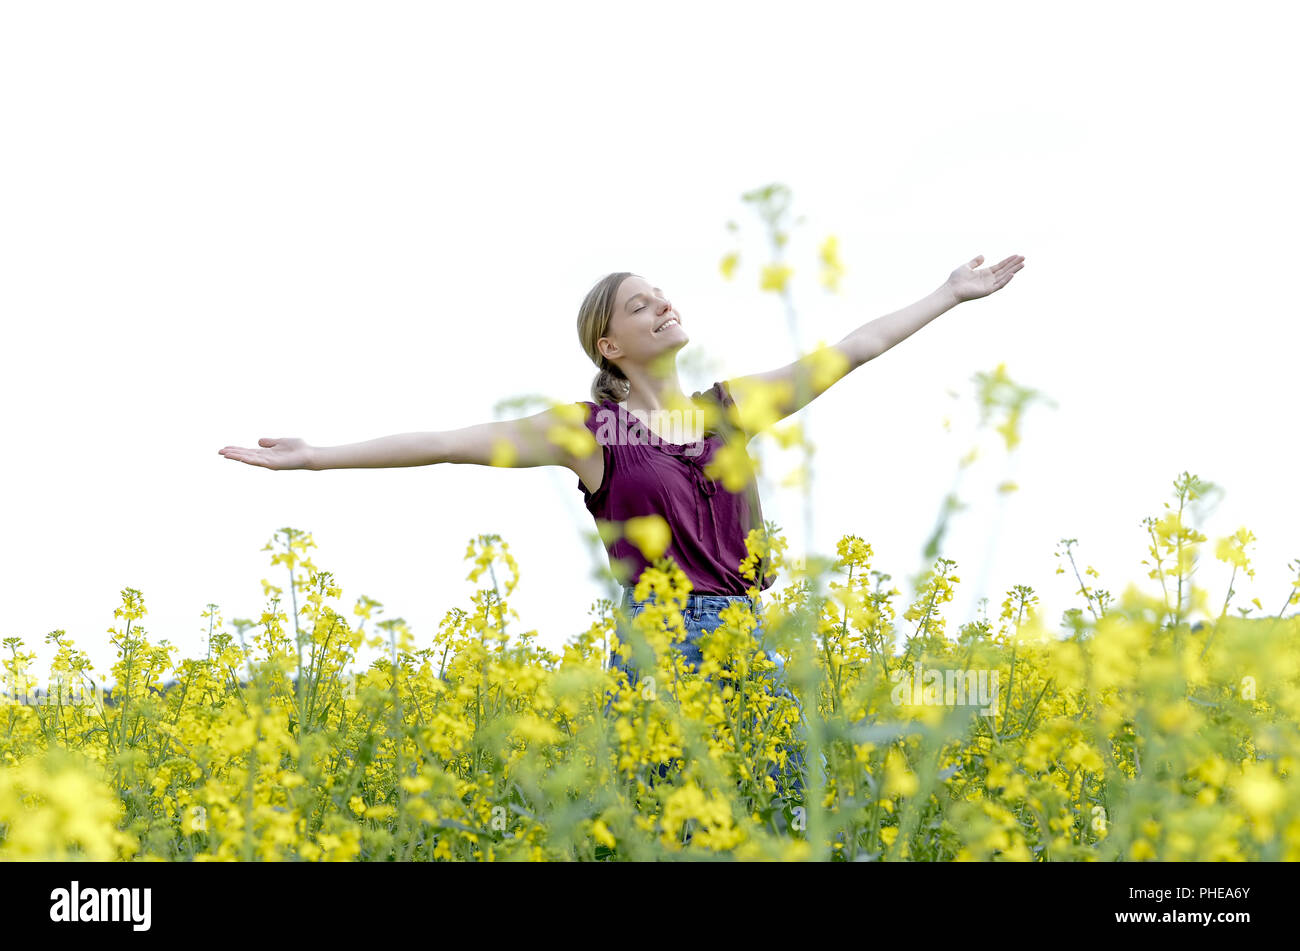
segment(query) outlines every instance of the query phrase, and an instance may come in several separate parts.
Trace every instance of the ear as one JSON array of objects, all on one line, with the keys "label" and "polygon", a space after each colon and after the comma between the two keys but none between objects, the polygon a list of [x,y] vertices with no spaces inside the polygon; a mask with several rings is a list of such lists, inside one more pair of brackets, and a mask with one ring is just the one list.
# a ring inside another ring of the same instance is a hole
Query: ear
[{"label": "ear", "polygon": [[621,356],[621,348],[608,337],[602,337],[597,342],[597,350],[607,359],[615,359]]}]

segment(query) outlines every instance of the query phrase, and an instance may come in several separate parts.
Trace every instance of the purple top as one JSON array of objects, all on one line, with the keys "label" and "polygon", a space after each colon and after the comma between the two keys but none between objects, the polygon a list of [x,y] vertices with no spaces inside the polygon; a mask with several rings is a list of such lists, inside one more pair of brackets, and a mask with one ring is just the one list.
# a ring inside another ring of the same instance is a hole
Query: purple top
[{"label": "purple top", "polygon": [[[683,570],[698,594],[744,595],[751,583],[740,574],[739,566],[748,555],[744,540],[749,530],[763,525],[761,509],[754,480],[738,494],[728,491],[720,480],[711,479],[703,472],[725,440],[721,432],[687,428],[687,435],[702,432],[703,438],[680,445],[663,441],[618,403],[608,400],[599,405],[583,401],[588,410],[586,425],[602,448],[605,466],[601,484],[593,494],[578,480],[587,508],[595,518],[620,523],[633,516],[662,515],[671,530],[671,541],[665,553]],[[617,561],[631,570],[619,580],[633,584],[648,563],[640,551],[621,536],[606,545],[612,569],[619,578]],[[734,404],[725,382],[718,381],[706,392],[692,394],[691,400],[720,406],[726,428],[725,410]],[[760,590],[771,586],[774,575],[761,577]]]}]

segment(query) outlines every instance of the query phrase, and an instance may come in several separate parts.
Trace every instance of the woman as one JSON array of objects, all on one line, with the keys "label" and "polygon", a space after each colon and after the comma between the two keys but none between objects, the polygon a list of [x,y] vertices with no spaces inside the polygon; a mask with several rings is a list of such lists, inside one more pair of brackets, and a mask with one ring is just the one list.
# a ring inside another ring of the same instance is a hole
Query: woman
[{"label": "woman", "polygon": [[[737,458],[722,447],[743,445],[763,428],[801,409],[839,378],[886,351],[958,303],[984,297],[1006,285],[1026,260],[1017,254],[981,270],[982,255],[955,269],[939,287],[912,305],[859,326],[836,345],[768,372],[717,383],[688,399],[679,382],[675,356],[689,340],[682,318],[662,290],[629,271],[609,274],[589,291],[578,313],[578,332],[582,345],[599,370],[591,389],[593,401],[553,408],[530,417],[441,432],[407,433],[333,447],[314,447],[297,438],[259,438],[259,448],[225,447],[218,451],[227,458],[272,469],[381,468],[453,463],[520,467],[560,465],[576,474],[585,503],[597,522],[621,528],[664,520],[669,530],[665,556],[674,559],[694,588],[683,613],[687,637],[676,645],[691,668],[700,666],[699,637],[720,626],[719,612],[736,601],[761,606],[746,594],[752,585],[765,590],[774,579],[761,562],[754,583],[741,574],[747,532],[763,525],[754,479],[720,474],[721,462]],[[632,585],[648,562],[634,531],[603,532],[613,574],[624,584],[623,613],[635,616],[647,603],[634,598]],[[575,414],[594,439],[575,438]],[[636,666],[610,658],[637,682]],[[838,368],[827,375],[827,355]]]}]

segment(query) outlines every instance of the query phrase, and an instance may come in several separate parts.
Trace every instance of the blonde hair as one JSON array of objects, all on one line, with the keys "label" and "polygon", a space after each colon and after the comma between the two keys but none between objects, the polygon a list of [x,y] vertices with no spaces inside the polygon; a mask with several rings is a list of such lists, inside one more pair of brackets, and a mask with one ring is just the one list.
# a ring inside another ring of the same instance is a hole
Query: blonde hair
[{"label": "blonde hair", "polygon": [[592,400],[600,404],[606,401],[620,402],[626,399],[630,391],[630,382],[620,369],[602,354],[597,345],[600,338],[606,335],[613,315],[617,291],[623,280],[633,272],[613,272],[596,283],[587,294],[580,308],[577,321],[578,336],[585,351],[599,370],[591,386]]}]

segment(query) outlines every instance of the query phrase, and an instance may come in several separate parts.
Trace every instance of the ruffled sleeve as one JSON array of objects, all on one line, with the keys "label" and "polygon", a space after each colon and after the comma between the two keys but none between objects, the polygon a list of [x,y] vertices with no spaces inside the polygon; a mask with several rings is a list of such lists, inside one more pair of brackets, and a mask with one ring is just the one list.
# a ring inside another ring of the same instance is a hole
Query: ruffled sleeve
[{"label": "ruffled sleeve", "polygon": [[608,407],[584,401],[580,404],[588,411],[583,423],[596,440],[603,457],[603,471],[600,484],[595,492],[589,492],[582,479],[578,477],[578,486],[582,492],[585,504],[590,508],[602,506],[609,493],[609,489],[615,466],[615,455],[610,444],[610,435],[614,430],[614,425],[606,419],[612,411]]},{"label": "ruffled sleeve", "polygon": [[744,433],[746,439],[751,438],[753,434],[741,427],[738,422],[738,415],[733,397],[727,381],[716,381],[709,389],[692,394],[693,400],[706,402],[716,408],[721,417],[719,421],[720,426],[729,429],[734,429]]}]

